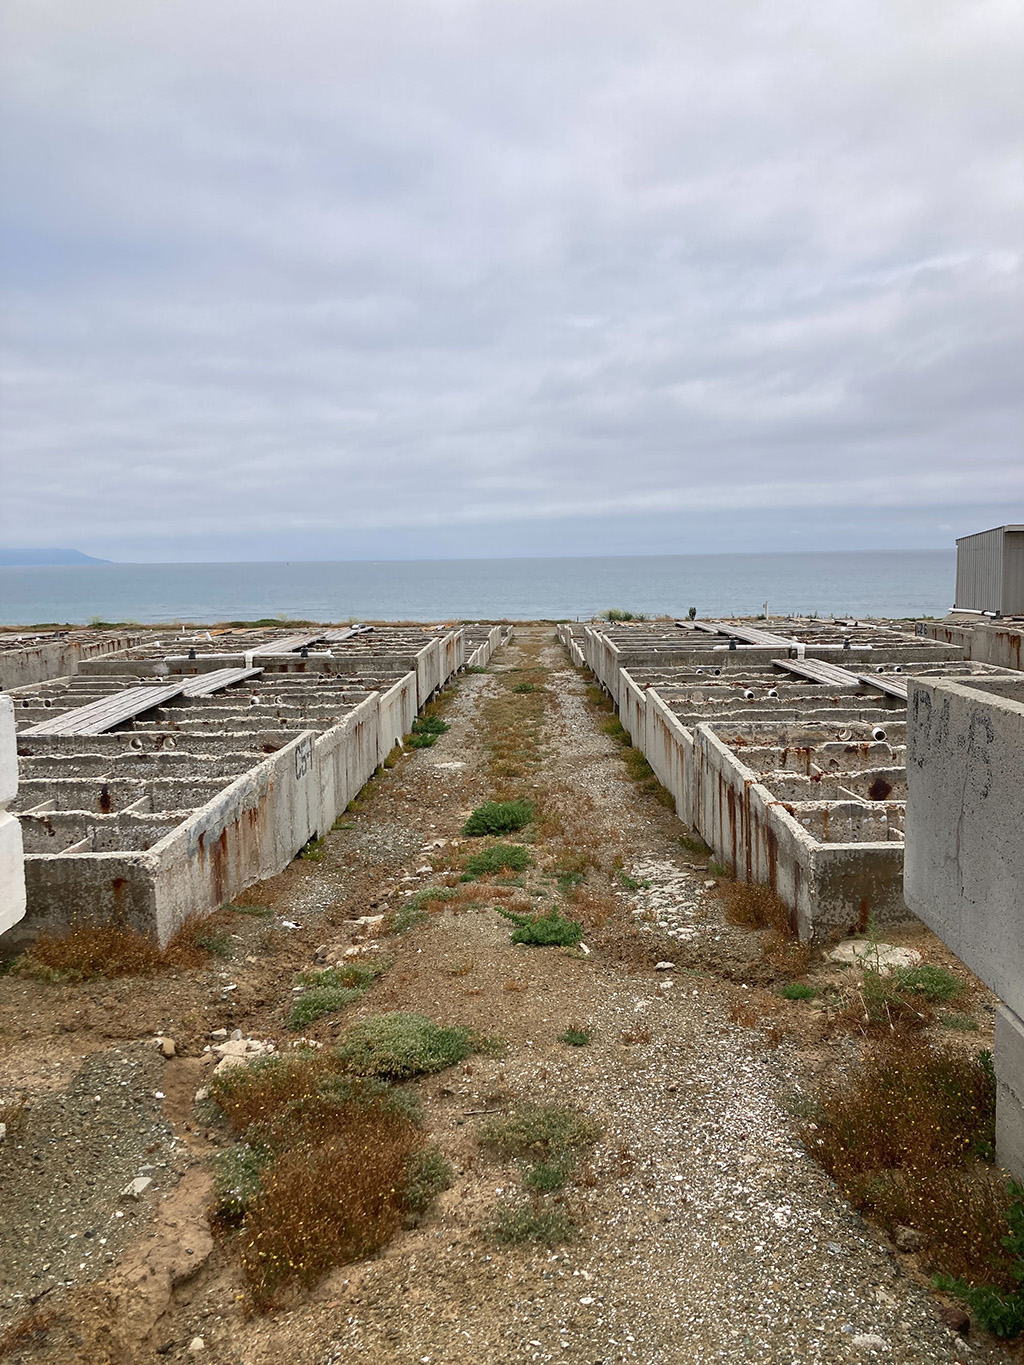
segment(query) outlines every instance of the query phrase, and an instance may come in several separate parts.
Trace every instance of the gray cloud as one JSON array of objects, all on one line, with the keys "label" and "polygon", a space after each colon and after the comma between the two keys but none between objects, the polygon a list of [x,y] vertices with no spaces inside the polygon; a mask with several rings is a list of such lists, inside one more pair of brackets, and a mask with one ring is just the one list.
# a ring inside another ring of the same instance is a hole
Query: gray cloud
[{"label": "gray cloud", "polygon": [[550,0],[388,0],[352,8],[314,0],[155,4],[9,0],[1,77],[6,141],[4,540],[69,545],[116,557],[218,557],[259,540],[261,555],[390,553],[452,527],[446,547],[529,552],[563,530],[567,547],[599,549],[617,515],[635,531],[617,548],[645,551],[653,525],[679,548],[727,548],[738,515],[760,548],[789,544],[795,532],[868,545],[881,516],[895,543],[945,544],[981,515],[1024,520],[1020,144],[1024,13],[1002,0],[841,7]]}]

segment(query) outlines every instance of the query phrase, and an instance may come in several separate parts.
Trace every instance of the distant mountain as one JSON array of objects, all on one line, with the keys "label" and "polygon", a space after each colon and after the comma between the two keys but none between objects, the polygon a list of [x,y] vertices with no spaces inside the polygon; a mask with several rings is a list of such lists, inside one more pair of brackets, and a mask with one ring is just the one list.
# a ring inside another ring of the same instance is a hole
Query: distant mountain
[{"label": "distant mountain", "polygon": [[85,564],[103,564],[113,562],[108,560],[95,558],[73,549],[49,548],[19,548],[13,549],[0,547],[0,566],[55,566]]}]

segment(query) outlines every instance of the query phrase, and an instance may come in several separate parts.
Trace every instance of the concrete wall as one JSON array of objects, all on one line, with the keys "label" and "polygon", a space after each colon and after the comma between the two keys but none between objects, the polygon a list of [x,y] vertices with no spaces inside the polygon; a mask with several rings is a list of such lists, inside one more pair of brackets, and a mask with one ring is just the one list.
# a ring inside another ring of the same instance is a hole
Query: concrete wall
[{"label": "concrete wall", "polygon": [[901,842],[859,840],[855,842],[824,842],[808,831],[780,799],[728,747],[710,725],[702,724],[694,731],[691,781],[694,825],[721,860],[729,862],[740,880],[768,884],[792,910],[794,926],[802,939],[865,927],[869,912],[882,922],[907,918],[902,891],[903,846]]},{"label": "concrete wall", "polygon": [[74,675],[84,660],[117,653],[129,648],[143,637],[137,633],[86,640],[77,640],[72,636],[59,640],[30,644],[22,648],[0,650],[0,692],[59,677]]},{"label": "concrete wall", "polygon": [[1019,1017],[1024,1017],[1024,677],[1016,700],[956,682],[913,679],[908,704],[906,897],[909,906]]},{"label": "concrete wall", "polygon": [[26,897],[23,861],[23,843],[20,823],[16,817],[8,813],[7,806],[16,798],[18,790],[18,774],[13,704],[10,698],[0,694],[0,934],[22,919],[26,906]]},{"label": "concrete wall", "polygon": [[961,648],[966,658],[1005,668],[1024,669],[1024,626],[978,618],[948,618],[943,622],[917,622],[917,629],[932,639]]},{"label": "concrete wall", "polygon": [[998,1160],[1019,1180],[1024,1180],[1024,779],[1024,680],[1014,686],[1000,680],[999,692],[952,681],[913,680],[908,701],[908,784],[905,892],[908,905],[1003,1002],[996,1021],[995,1062],[997,1081],[996,1147]]}]

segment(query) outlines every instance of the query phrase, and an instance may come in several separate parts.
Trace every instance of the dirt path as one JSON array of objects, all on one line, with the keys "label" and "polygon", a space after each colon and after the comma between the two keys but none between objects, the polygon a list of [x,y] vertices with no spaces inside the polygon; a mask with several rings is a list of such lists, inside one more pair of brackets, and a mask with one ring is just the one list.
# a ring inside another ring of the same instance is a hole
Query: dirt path
[{"label": "dirt path", "polygon": [[[733,1022],[753,991],[723,978],[748,937],[722,923],[704,864],[680,844],[681,825],[628,777],[617,743],[601,732],[582,679],[546,630],[523,628],[485,674],[463,677],[445,714],[451,731],[383,776],[326,844],[322,861],[297,863],[253,898],[267,914],[233,917],[234,958],[154,984],[95,982],[76,987],[0,981],[0,1022],[7,1030],[0,1080],[31,1094],[65,1084],[86,1057],[157,1031],[174,1035],[178,1055],[161,1065],[163,1111],[187,1157],[143,1198],[142,1229],[99,1280],[75,1271],[70,1260],[34,1306],[40,1318],[8,1343],[12,1360],[116,1362],[198,1358],[224,1365],[322,1365],[355,1357],[375,1365],[482,1365],[559,1360],[673,1365],[684,1362],[962,1362],[981,1358],[938,1320],[933,1296],[845,1203],[796,1141],[784,1098],[806,1085],[817,1064],[806,1031],[795,1025],[767,1046],[763,1032]],[[506,1039],[506,1056],[481,1057],[420,1083],[426,1124],[454,1167],[456,1180],[421,1226],[400,1233],[378,1257],[331,1272],[308,1296],[275,1315],[250,1316],[232,1238],[210,1242],[205,1230],[206,1156],[225,1140],[191,1106],[209,1071],[208,1034],[222,1026],[287,1047],[293,973],[379,929],[352,925],[357,916],[393,915],[423,887],[445,880],[460,898],[432,906],[426,922],[388,940],[397,962],[358,1005],[309,1027],[308,1036],[327,1045],[357,1017],[382,1010],[416,1010]],[[499,1245],[489,1231],[503,1202],[524,1203],[521,1166],[489,1157],[475,1140],[483,1117],[522,1099],[573,1105],[600,1122],[601,1141],[556,1202],[578,1231],[566,1245]],[[530,871],[461,891],[457,875],[468,849],[458,832],[472,806],[491,796],[533,796],[539,807]],[[495,906],[547,906],[555,898],[588,927],[582,951],[516,946]],[[99,1160],[91,1176],[113,1206],[123,1174],[144,1153],[122,1147],[112,1175]],[[8,1289],[8,1316],[23,1308],[51,1243]],[[54,1050],[67,1017],[79,1019],[75,1053],[54,1077]],[[571,1047],[558,1038],[570,1026],[590,1032],[589,1045]],[[16,1023],[32,1010],[31,1033]]]}]

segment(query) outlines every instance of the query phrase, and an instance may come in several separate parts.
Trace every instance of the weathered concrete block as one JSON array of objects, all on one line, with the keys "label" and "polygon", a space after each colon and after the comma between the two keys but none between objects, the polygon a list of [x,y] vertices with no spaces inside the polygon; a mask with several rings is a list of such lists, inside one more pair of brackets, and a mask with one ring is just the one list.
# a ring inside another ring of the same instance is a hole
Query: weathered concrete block
[{"label": "weathered concrete block", "polygon": [[26,895],[22,839],[20,823],[14,816],[0,810],[0,935],[23,918],[26,906]]},{"label": "weathered concrete block", "polygon": [[18,786],[18,774],[14,714],[14,706],[10,697],[0,694],[0,809],[16,797]]},{"label": "weathered concrete block", "polygon": [[[1024,681],[1018,685],[1019,698],[997,694],[974,684],[918,678],[912,681],[908,702],[908,725],[905,890],[907,905],[1020,1017],[1024,1017]],[[1011,691],[1002,680],[1000,691]]]},{"label": "weathered concrete block", "polygon": [[997,1081],[996,1141],[998,1161],[1019,1181],[1024,1181],[1024,1022],[1006,1007],[1000,1007],[996,1017],[994,1058]]}]

